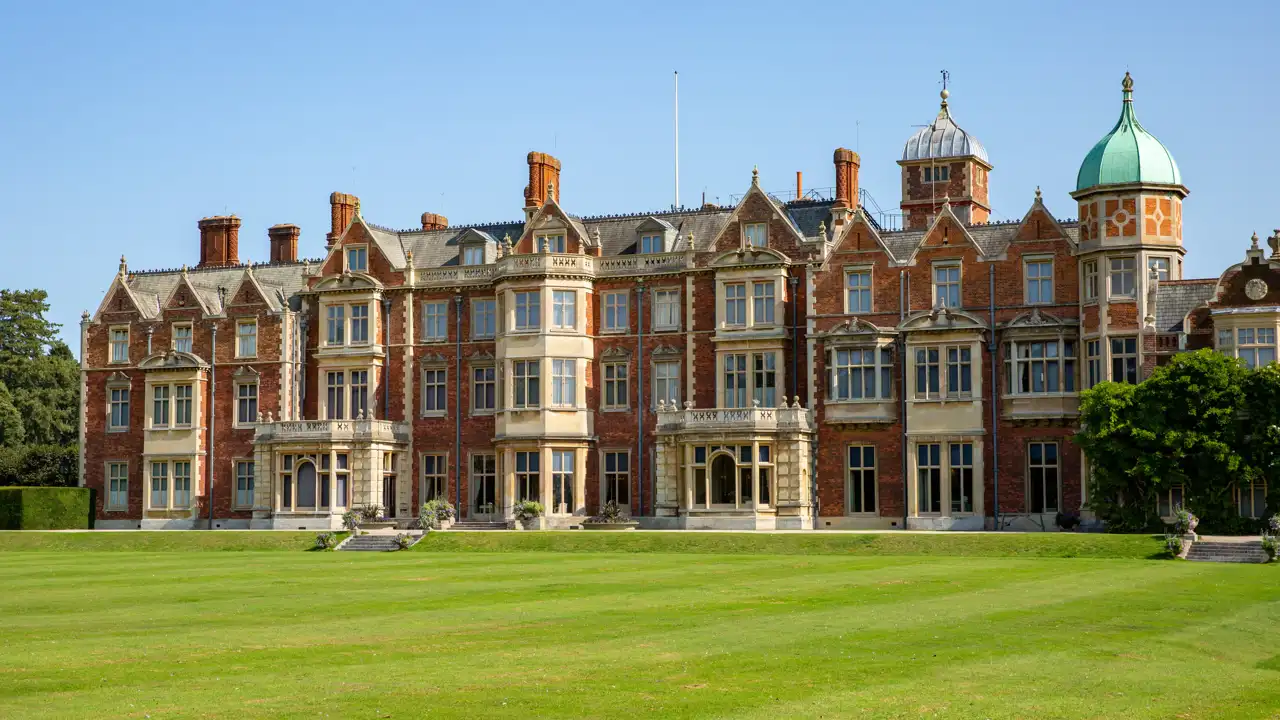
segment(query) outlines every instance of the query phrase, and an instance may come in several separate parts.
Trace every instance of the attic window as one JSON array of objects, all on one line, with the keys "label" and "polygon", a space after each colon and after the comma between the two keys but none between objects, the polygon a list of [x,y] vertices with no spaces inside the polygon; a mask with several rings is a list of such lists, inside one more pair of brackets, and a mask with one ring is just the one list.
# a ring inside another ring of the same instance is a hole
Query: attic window
[{"label": "attic window", "polygon": [[666,252],[664,235],[645,235],[640,238],[640,251],[643,254],[660,253]]},{"label": "attic window", "polygon": [[767,225],[764,223],[752,223],[744,225],[744,236],[748,247],[767,247]]},{"label": "attic window", "polygon": [[367,248],[363,246],[348,247],[346,252],[347,262],[347,271],[362,272],[367,271]]},{"label": "attic window", "polygon": [[938,167],[928,166],[923,168],[924,176],[924,182],[941,182],[949,180],[949,166]]},{"label": "attic window", "polygon": [[462,265],[479,265],[484,264],[484,248],[479,246],[463,247]]},{"label": "attic window", "polygon": [[537,237],[537,250],[541,251],[544,245],[547,253],[565,254],[567,250],[566,238],[564,234],[549,234]]}]

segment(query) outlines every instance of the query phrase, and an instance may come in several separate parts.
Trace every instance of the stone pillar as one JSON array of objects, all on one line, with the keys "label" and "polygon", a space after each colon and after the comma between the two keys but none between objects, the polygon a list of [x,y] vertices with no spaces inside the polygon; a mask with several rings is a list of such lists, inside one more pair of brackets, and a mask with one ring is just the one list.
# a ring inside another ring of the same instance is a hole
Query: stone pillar
[{"label": "stone pillar", "polygon": [[587,448],[580,448],[575,450],[574,473],[574,487],[575,501],[574,506],[571,510],[576,514],[583,515],[589,515],[586,505],[586,494],[585,490],[587,470]]},{"label": "stone pillar", "polygon": [[753,509],[758,512],[760,506],[759,469],[759,439],[752,439],[752,446],[751,471],[752,497],[753,501],[752,505]]}]

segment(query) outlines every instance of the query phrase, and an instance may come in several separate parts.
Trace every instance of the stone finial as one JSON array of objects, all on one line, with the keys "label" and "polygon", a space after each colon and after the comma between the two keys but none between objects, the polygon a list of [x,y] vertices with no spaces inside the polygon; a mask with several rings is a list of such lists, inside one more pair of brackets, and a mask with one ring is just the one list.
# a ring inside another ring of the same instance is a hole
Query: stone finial
[{"label": "stone finial", "polygon": [[819,236],[825,240],[827,232],[825,222],[820,220],[818,228],[818,232]]},{"label": "stone finial", "polygon": [[91,316],[87,310],[82,311],[81,320],[83,322],[88,322]]},{"label": "stone finial", "polygon": [[264,414],[260,409],[257,414],[256,421],[260,423],[264,422],[265,418]]},{"label": "stone finial", "polygon": [[1272,251],[1272,256],[1280,256],[1280,229],[1276,229],[1271,236],[1267,239],[1268,244]]},{"label": "stone finial", "polygon": [[128,271],[127,261],[123,253],[120,258],[119,264],[118,268],[121,275],[126,275]]},{"label": "stone finial", "polygon": [[793,396],[792,409],[798,409],[801,407],[800,402],[800,397],[797,395]]},{"label": "stone finial", "polygon": [[784,394],[781,398],[780,403],[777,409],[788,409],[788,404],[787,399]]},{"label": "stone finial", "polygon": [[595,247],[602,247],[601,242],[601,235],[599,227],[593,227],[590,233],[591,238]]},{"label": "stone finial", "polygon": [[549,242],[547,236],[543,236],[541,239],[539,250],[541,253],[545,254],[549,252]]},{"label": "stone finial", "polygon": [[412,265],[413,257],[413,253],[411,249],[407,249],[405,255],[406,253],[406,260],[408,265]]},{"label": "stone finial", "polygon": [[759,408],[761,405],[760,400],[757,398],[753,398],[752,403],[752,407],[755,408]]},{"label": "stone finial", "polygon": [[188,268],[187,264],[184,263],[181,268],[181,275],[185,277],[188,276]]},{"label": "stone finial", "polygon": [[504,249],[503,254],[505,256],[512,254],[513,246],[510,234],[508,233],[504,235],[502,243]]},{"label": "stone finial", "polygon": [[689,400],[684,400],[684,409],[688,410],[692,410],[694,406],[693,401]]},{"label": "stone finial", "polygon": [[1251,249],[1255,250],[1259,249],[1259,239],[1258,235],[1255,230],[1251,237]]},{"label": "stone finial", "polygon": [[660,412],[665,412],[667,408],[665,399],[659,399],[657,409]]},{"label": "stone finial", "polygon": [[758,166],[753,166],[752,177],[752,186],[758,186],[759,182],[759,175]]},{"label": "stone finial", "polygon": [[586,254],[585,243],[579,242],[577,245],[577,254],[580,255]]},{"label": "stone finial", "polygon": [[266,414],[266,423],[270,423],[274,422],[272,413],[269,410]]},{"label": "stone finial", "polygon": [[1042,192],[1040,186],[1037,186],[1035,192],[1035,198],[1036,202],[1042,202]]}]

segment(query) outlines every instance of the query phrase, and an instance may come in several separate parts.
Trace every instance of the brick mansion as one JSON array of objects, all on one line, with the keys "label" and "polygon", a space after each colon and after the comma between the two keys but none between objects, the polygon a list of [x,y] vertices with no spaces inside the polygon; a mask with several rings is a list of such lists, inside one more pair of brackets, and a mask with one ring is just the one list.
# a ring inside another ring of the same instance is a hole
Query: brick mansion
[{"label": "brick mansion", "polygon": [[[241,263],[241,221],[232,215],[200,219],[197,262],[177,270],[134,270],[123,259],[98,309],[82,319],[81,484],[93,488],[99,528],[337,528],[346,510],[375,503],[407,522],[429,498],[447,498],[467,520],[507,521],[521,500],[541,501],[548,529],[575,526],[613,500],[648,528],[783,529],[1053,529],[1055,514],[1084,507],[1086,466],[1075,442],[1080,392],[1103,380],[1137,383],[1179,351],[1212,346],[1256,364],[1274,361],[1280,312],[1280,232],[1215,279],[1183,278],[1182,204],[1189,194],[1171,153],[1138,122],[1126,73],[1118,122],[1083,158],[1072,197],[1079,220],[1057,220],[1035,188],[1019,221],[989,222],[993,158],[952,116],[945,89],[937,114],[902,149],[900,215],[873,211],[859,183],[860,155],[844,148],[833,151],[834,191],[765,193],[757,176],[732,205],[597,217],[572,214],[574,181],[548,153],[528,153],[528,183],[509,223],[457,226],[429,211],[414,230],[394,230],[366,219],[357,196],[334,192],[326,241],[303,249],[323,257],[299,259],[300,228],[286,223],[267,228],[270,262]],[[1251,513],[1256,489],[1237,488],[1241,512]]]}]

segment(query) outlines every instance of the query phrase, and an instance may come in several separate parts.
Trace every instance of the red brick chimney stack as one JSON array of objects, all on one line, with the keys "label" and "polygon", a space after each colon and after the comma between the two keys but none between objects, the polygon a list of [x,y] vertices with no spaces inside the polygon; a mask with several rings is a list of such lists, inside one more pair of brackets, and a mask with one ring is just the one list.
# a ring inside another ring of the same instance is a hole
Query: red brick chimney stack
[{"label": "red brick chimney stack", "polygon": [[339,192],[335,192],[330,195],[331,213],[331,230],[327,236],[327,245],[331,248],[355,216],[359,207],[359,198],[353,195]]},{"label": "red brick chimney stack", "polygon": [[852,209],[857,207],[858,203],[859,183],[858,176],[860,164],[860,158],[856,152],[843,148],[835,150],[833,159],[835,167],[836,183],[835,202],[834,207],[839,208]]},{"label": "red brick chimney stack", "polygon": [[548,154],[534,151],[528,154],[527,159],[529,170],[529,183],[525,190],[525,206],[526,210],[541,208],[549,199],[559,203],[560,197],[560,176],[561,164],[559,160]]},{"label": "red brick chimney stack", "polygon": [[213,267],[239,264],[238,255],[238,236],[241,220],[234,216],[216,216],[201,219],[198,223],[200,234],[200,261],[197,267]]},{"label": "red brick chimney stack", "polygon": [[289,263],[296,262],[297,258],[298,241],[300,236],[300,228],[293,224],[277,224],[268,229],[270,249],[270,263]]},{"label": "red brick chimney stack", "polygon": [[436,213],[424,212],[421,217],[422,228],[424,231],[433,230],[444,230],[448,228],[448,221],[447,217]]}]

